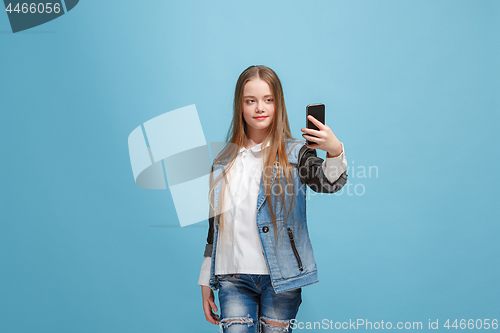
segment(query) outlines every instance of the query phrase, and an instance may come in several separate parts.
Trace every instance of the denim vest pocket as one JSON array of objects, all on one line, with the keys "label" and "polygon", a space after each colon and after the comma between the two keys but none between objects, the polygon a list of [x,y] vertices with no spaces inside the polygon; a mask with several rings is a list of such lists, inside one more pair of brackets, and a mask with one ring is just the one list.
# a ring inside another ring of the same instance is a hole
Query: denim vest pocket
[{"label": "denim vest pocket", "polygon": [[303,271],[302,260],[301,262],[300,256],[297,250],[293,234],[292,230],[289,228],[287,228],[287,232],[289,237],[291,246],[297,261],[299,270],[302,271]]}]

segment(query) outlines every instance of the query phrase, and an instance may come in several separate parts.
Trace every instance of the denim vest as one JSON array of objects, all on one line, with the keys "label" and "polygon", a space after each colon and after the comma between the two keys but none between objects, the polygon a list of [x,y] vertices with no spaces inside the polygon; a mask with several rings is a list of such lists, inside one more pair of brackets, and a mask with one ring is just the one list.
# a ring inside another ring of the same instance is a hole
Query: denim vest
[{"label": "denim vest", "polygon": [[[313,163],[308,163],[307,169],[314,163],[317,171],[315,177],[326,179],[319,166],[323,160],[317,157],[315,150],[306,147],[304,141],[294,140],[289,140],[285,142],[287,149],[289,162],[293,168],[294,193],[290,193],[291,187],[284,188],[286,207],[281,208],[280,202],[272,195],[272,205],[276,202],[276,219],[278,230],[277,241],[275,240],[274,227],[271,219],[269,202],[266,198],[262,177],[257,202],[257,227],[268,266],[272,285],[276,293],[282,292],[298,288],[318,282],[317,266],[315,261],[307,227],[306,208],[306,197],[307,181],[304,181],[304,177],[299,177],[299,155],[303,155],[304,151],[309,150]],[[211,257],[210,288],[216,290],[220,287],[215,271],[215,255],[217,248],[218,223],[214,223],[212,252]],[[328,189],[319,190],[315,189],[316,192],[327,192],[332,193],[341,189],[346,182],[347,176],[345,171],[335,183],[326,182]],[[213,178],[217,178],[225,168],[225,164],[215,164],[213,168]],[[217,208],[221,184],[219,180],[214,189],[214,206]],[[293,203],[289,213],[287,213],[293,195]],[[301,168],[306,166],[301,163]]]}]

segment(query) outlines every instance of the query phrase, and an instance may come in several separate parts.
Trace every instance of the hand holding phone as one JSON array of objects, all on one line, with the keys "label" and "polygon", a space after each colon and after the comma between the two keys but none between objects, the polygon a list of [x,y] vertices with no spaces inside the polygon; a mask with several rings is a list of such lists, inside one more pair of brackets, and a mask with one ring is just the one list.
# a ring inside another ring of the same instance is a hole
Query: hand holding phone
[{"label": "hand holding phone", "polygon": [[[302,128],[303,136],[306,140],[306,143],[309,148],[323,150],[327,152],[327,157],[338,157],[342,152],[342,145],[330,128],[325,123],[325,104],[313,104],[306,107],[307,118],[307,123],[306,128]],[[315,119],[309,119],[311,115]]]},{"label": "hand holding phone", "polygon": [[[309,120],[307,116],[311,115],[312,116],[316,119],[323,124],[325,124],[325,105],[323,104],[310,104],[312,105],[307,105],[306,110],[306,128],[315,130],[319,131],[320,129],[310,120]],[[312,145],[316,143],[312,141],[306,140],[306,144],[308,145]]]}]

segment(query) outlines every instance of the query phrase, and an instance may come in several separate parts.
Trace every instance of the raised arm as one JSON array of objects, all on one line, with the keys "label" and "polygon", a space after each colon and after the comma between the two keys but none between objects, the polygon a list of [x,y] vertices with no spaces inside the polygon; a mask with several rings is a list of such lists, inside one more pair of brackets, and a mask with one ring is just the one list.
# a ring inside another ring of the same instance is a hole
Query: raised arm
[{"label": "raised arm", "polygon": [[[344,186],[347,181],[347,166],[345,162],[341,162],[334,166],[337,172],[342,171],[336,180],[330,181],[325,172],[326,169],[329,174],[332,168],[325,167],[325,162],[322,158],[317,157],[316,150],[309,148],[305,145],[299,150],[298,161],[298,171],[299,177],[302,183],[309,186],[314,191],[320,193],[333,193],[339,191]],[[342,151],[342,158],[345,159],[343,155],[343,148]],[[345,170],[341,170],[344,168],[345,166]]]}]

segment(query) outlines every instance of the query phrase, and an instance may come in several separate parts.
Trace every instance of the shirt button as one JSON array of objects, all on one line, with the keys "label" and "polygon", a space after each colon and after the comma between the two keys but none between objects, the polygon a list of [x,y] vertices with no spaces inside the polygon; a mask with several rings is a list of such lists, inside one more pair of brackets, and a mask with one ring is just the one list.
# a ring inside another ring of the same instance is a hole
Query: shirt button
[{"label": "shirt button", "polygon": [[266,233],[270,230],[269,229],[267,226],[264,226],[262,229],[263,232]]}]

